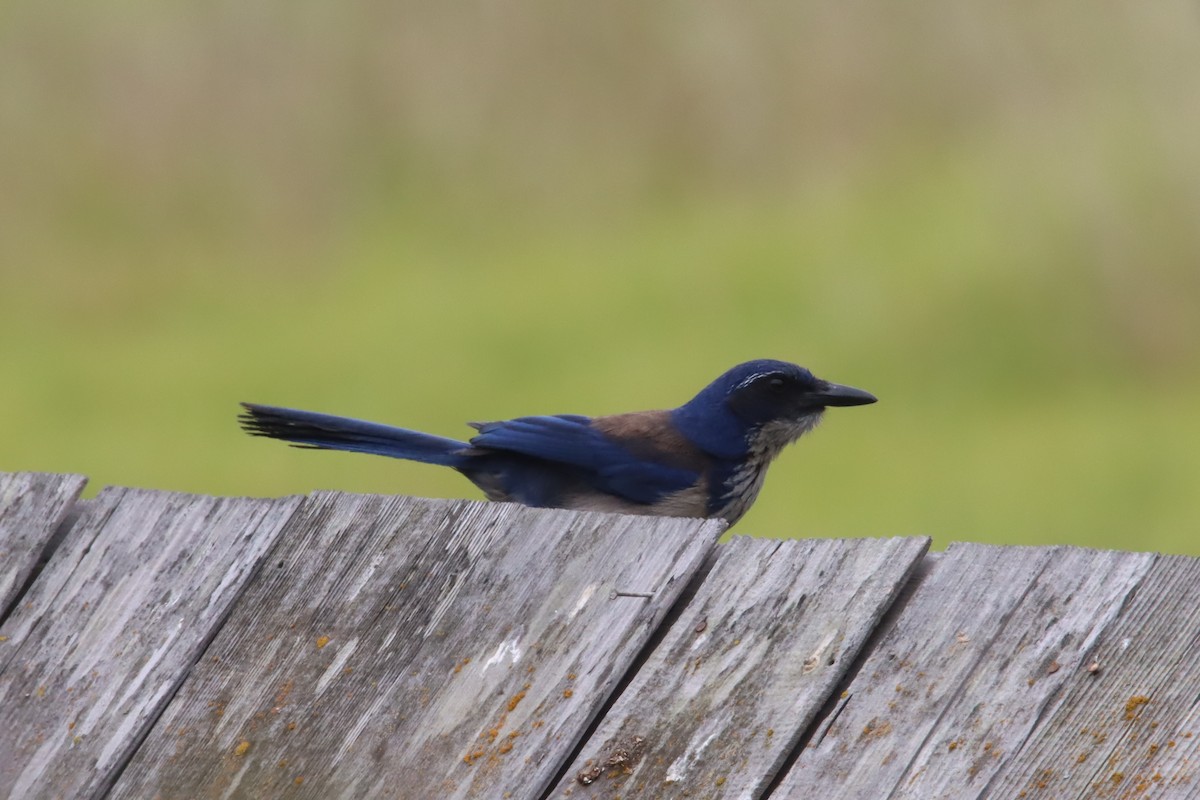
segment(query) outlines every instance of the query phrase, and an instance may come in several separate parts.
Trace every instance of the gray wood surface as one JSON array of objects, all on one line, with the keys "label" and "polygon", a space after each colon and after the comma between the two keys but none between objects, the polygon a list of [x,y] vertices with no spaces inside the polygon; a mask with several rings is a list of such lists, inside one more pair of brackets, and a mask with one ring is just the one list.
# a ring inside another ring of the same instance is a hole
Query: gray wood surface
[{"label": "gray wood surface", "polygon": [[265,500],[207,497],[133,489],[104,489],[75,523],[71,534],[54,555],[0,631],[0,706],[4,711],[4,725],[0,727],[0,798],[83,798],[103,795],[206,645],[299,499]]},{"label": "gray wood surface", "polygon": [[[1116,767],[1107,759],[1115,742],[1095,741],[1096,736],[1118,740],[1131,727],[1123,719],[1128,698],[1154,691],[1155,680],[1122,677],[1121,662],[1136,659],[1149,675],[1159,654],[1172,653],[1173,662],[1195,646],[1197,612],[1196,559],[1187,559],[1194,585],[1176,579],[1152,592],[1175,591],[1174,604],[1191,603],[1186,613],[1171,617],[1187,644],[1158,639],[1165,631],[1143,631],[1134,650],[1134,629],[1114,625],[1134,599],[1155,606],[1138,591],[1151,580],[1155,556],[1068,548],[994,547],[956,544],[935,560],[877,640],[847,690],[847,699],[822,739],[804,750],[779,788],[778,797],[865,798],[1070,798],[1094,796],[1083,789]],[[1042,758],[1033,743],[1046,736],[1048,720],[1061,712],[1065,697],[1083,717],[1066,716],[1054,756]],[[1043,792],[1051,775],[1058,779],[1073,773],[1070,792]],[[1134,703],[1135,717],[1145,710]],[[1088,669],[1098,659],[1099,672]]]},{"label": "gray wood surface", "polygon": [[0,475],[0,597],[24,591],[0,626],[0,797],[27,798],[575,798],[906,798],[917,799],[1200,798],[1200,559],[1085,550],[952,545],[946,553],[924,555],[927,540],[735,540],[716,546],[722,523],[527,509],[509,505],[331,494],[271,501],[107,488],[95,500],[79,501],[80,476]]},{"label": "gray wood surface", "polygon": [[37,473],[0,473],[0,622],[17,599],[71,506],[87,483],[84,476]]},{"label": "gray wood surface", "polygon": [[736,538],[722,546],[710,573],[593,735],[552,796],[582,798],[759,797],[829,697],[929,546],[926,538],[875,540],[775,540]]},{"label": "gray wood surface", "polygon": [[[680,591],[709,554],[723,526],[720,522],[575,513],[495,504],[325,494],[305,504],[218,636],[113,789],[119,798],[273,797],[539,798]],[[614,591],[653,594],[651,598],[614,596]]]},{"label": "gray wood surface", "polygon": [[[1200,638],[1200,562],[1196,558],[1157,556],[1117,616],[1106,616],[1093,634],[1095,641],[1084,661],[1100,668],[1091,674],[1078,663],[1063,662],[1069,676],[1060,694],[1042,712],[1036,734],[1027,739],[988,787],[990,797],[1033,797],[1200,798]],[[1119,554],[1125,559],[1141,561],[1145,556]]]}]

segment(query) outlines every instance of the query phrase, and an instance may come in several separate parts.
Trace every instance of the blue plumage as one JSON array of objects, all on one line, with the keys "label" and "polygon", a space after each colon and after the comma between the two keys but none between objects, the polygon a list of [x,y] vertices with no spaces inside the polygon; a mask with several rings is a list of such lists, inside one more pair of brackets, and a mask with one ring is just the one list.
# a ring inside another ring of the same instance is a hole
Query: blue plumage
[{"label": "blue plumage", "polygon": [[578,415],[534,416],[473,425],[478,432],[468,443],[387,425],[312,412],[244,403],[240,423],[249,434],[280,439],[297,446],[368,453],[453,467],[474,482],[490,499],[519,502],[527,505],[679,516],[720,517],[734,524],[754,502],[770,461],[786,446],[815,425],[826,407],[875,403],[870,393],[820,380],[802,367],[782,361],[760,360],[742,363],[722,375],[684,405],[669,411],[651,411],[592,418]]},{"label": "blue plumage", "polygon": [[379,455],[440,465],[457,467],[465,463],[460,452],[466,445],[459,441],[392,426],[320,413],[279,407],[242,403],[246,411],[239,418],[247,433],[281,439],[303,448],[333,449]]}]

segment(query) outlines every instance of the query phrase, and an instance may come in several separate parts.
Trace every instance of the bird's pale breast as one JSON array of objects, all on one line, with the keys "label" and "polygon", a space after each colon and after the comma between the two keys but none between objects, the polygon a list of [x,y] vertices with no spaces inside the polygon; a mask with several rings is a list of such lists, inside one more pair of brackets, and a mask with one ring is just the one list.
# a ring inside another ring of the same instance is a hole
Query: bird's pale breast
[{"label": "bird's pale breast", "polygon": [[732,525],[742,517],[754,503],[762,487],[768,467],[784,448],[795,441],[818,424],[822,413],[818,411],[796,420],[769,422],[751,436],[747,458],[730,474],[714,515],[724,519]]}]

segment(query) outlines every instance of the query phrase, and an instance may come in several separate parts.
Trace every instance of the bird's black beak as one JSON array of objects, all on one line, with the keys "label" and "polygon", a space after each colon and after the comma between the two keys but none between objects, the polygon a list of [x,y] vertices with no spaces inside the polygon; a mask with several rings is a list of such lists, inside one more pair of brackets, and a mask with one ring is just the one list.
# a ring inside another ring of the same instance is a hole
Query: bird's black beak
[{"label": "bird's black beak", "polygon": [[877,402],[877,398],[871,393],[853,387],[830,383],[822,390],[817,392],[812,395],[813,400],[823,406],[853,406],[870,404]]}]

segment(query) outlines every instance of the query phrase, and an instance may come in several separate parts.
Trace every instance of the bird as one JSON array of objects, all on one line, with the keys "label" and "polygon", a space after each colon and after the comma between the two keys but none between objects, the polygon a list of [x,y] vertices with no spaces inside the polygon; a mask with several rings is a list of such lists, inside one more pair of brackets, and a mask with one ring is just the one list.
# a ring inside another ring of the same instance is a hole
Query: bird
[{"label": "bird", "polygon": [[470,424],[477,433],[467,442],[369,421],[274,406],[243,403],[239,423],[248,434],[282,440],[296,447],[347,451],[379,455],[454,468],[480,488],[489,500],[543,507],[649,515],[723,519],[730,527],[743,517],[757,499],[768,467],[783,449],[817,426],[827,408],[864,405],[878,401],[870,392],[820,379],[807,369],[785,361],[760,358],[733,366],[677,408],[591,417],[575,414],[528,416],[501,421]]}]

